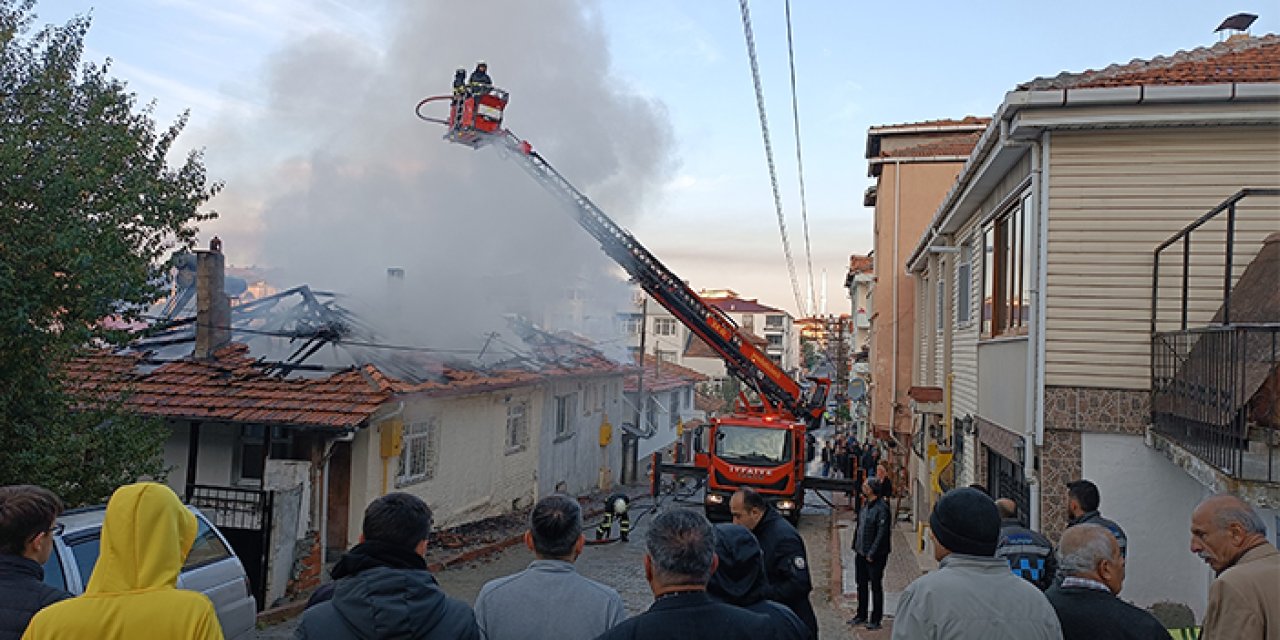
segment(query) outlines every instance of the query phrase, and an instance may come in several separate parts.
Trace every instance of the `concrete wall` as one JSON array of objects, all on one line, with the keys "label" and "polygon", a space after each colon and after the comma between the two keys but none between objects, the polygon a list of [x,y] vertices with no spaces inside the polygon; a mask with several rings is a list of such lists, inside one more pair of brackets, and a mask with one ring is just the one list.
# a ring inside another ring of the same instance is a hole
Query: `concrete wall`
[{"label": "concrete wall", "polygon": [[1125,582],[1122,597],[1141,607],[1165,600],[1186,603],[1202,619],[1212,572],[1202,561],[1189,551],[1191,514],[1198,502],[1208,494],[1208,490],[1156,451],[1146,446],[1141,436],[1089,433],[1080,434],[1083,477],[1097,483],[1102,497],[1100,511],[1123,528],[1129,540]]},{"label": "concrete wall", "polygon": [[1024,433],[1026,421],[1026,396],[1028,384],[1026,377],[1027,338],[1015,338],[981,343],[978,347],[978,411],[983,417],[1017,433]]}]

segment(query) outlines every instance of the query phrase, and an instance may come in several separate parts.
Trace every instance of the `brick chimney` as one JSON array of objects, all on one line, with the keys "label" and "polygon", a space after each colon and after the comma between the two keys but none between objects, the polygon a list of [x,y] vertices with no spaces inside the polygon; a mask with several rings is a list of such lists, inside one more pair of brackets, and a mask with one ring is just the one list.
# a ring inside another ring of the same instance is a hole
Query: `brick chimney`
[{"label": "brick chimney", "polygon": [[196,359],[209,359],[219,349],[230,342],[230,298],[225,294],[224,283],[225,258],[221,250],[222,244],[221,240],[215,236],[208,250],[196,250],[197,262],[196,285],[197,289],[196,302],[197,311],[196,328],[196,341],[192,356]]}]

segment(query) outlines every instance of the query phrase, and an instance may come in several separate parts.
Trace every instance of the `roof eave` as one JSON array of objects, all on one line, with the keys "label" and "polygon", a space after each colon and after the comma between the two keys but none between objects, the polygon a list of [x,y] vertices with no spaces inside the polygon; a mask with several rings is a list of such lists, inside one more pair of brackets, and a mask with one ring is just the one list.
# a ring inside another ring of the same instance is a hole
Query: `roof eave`
[{"label": "roof eave", "polygon": [[[1038,139],[1044,131],[1062,128],[1110,128],[1120,126],[1212,125],[1219,121],[1202,117],[1190,118],[1167,114],[1156,117],[1139,114],[1086,118],[1024,117],[1029,113],[1087,106],[1131,106],[1161,104],[1182,104],[1280,102],[1280,83],[1216,83],[1201,85],[1102,87],[1096,88],[1012,91],[1008,93],[957,179],[906,262],[908,271],[918,270],[920,261],[928,248],[938,238],[952,233],[968,221],[977,206],[994,185],[980,179],[993,170],[1006,171],[1027,150],[1022,146],[1026,141]],[[1258,124],[1280,124],[1280,117],[1270,112],[1248,118]]]}]

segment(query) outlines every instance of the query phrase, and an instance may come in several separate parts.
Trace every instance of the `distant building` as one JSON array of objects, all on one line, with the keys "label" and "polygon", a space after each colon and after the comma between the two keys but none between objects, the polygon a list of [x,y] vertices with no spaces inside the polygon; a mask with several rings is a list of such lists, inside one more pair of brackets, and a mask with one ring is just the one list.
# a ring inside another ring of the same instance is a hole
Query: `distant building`
[{"label": "distant building", "polygon": [[705,290],[697,292],[706,303],[717,308],[733,319],[740,329],[749,334],[760,335],[766,339],[765,354],[786,371],[794,375],[799,370],[800,362],[799,332],[795,325],[795,319],[786,311],[761,304],[755,299],[744,299],[732,290],[725,289]]}]

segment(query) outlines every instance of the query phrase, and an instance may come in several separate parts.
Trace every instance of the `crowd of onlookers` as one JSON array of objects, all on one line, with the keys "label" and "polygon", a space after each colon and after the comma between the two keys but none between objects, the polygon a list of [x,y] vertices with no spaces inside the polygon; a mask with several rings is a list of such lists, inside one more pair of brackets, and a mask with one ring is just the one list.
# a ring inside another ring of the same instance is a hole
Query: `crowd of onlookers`
[{"label": "crowd of onlookers", "polygon": [[[545,497],[533,507],[524,541],[536,559],[524,570],[486,583],[472,607],[443,593],[423,558],[433,524],[431,511],[421,499],[401,492],[384,495],[366,507],[359,542],[334,565],[331,581],[312,595],[296,631],[296,638],[603,639],[809,639],[818,637],[806,548],[798,532],[756,491],[744,487],[729,500],[734,523],[713,525],[700,513],[679,507],[658,513],[647,530],[643,570],[655,601],[645,612],[628,618],[617,590],[578,574],[574,564],[586,544],[581,503],[563,494]],[[1121,600],[1128,540],[1119,525],[1100,516],[1097,486],[1083,479],[1069,484],[1071,522],[1056,546],[1020,523],[1015,502],[991,499],[980,486],[955,489],[941,496],[928,519],[938,569],[912,582],[902,594],[893,621],[893,639],[1162,639],[1171,635],[1151,614]],[[42,583],[43,566],[52,551],[63,503],[52,492],[36,486],[0,486],[0,640],[86,638],[222,638],[214,607],[203,594],[176,589],[177,577],[198,530],[195,517],[166,485],[139,482],[119,488],[106,506],[99,557],[84,594],[76,597]],[[1214,571],[1202,638],[1274,640],[1280,636],[1280,556],[1257,513],[1236,495],[1220,494],[1205,499],[1191,516],[1191,547]],[[882,582],[893,527],[882,479],[872,474],[862,484],[859,520],[854,539],[859,609],[852,623],[878,629],[884,614]]]}]

